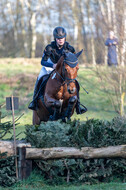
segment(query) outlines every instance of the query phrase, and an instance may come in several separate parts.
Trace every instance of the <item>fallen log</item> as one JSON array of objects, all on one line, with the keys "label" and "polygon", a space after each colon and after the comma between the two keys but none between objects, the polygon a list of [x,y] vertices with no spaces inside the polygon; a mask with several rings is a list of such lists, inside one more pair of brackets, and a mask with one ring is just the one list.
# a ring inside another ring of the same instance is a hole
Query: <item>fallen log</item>
[{"label": "fallen log", "polygon": [[[14,154],[14,142],[12,141],[6,141],[2,140],[4,141],[0,141],[0,153],[2,153],[6,152],[7,154],[7,156],[13,156]],[[17,147],[30,147],[32,146],[28,143],[26,143],[22,141],[16,141]]]},{"label": "fallen log", "polygon": [[26,148],[26,159],[34,159],[38,160],[42,159],[43,160],[52,159],[69,158],[81,158],[85,159],[100,158],[112,158],[117,157],[126,158],[126,145],[121,145],[117,146],[112,146],[100,148],[84,147],[83,147],[80,149],[72,147],[63,147],[45,148]]}]

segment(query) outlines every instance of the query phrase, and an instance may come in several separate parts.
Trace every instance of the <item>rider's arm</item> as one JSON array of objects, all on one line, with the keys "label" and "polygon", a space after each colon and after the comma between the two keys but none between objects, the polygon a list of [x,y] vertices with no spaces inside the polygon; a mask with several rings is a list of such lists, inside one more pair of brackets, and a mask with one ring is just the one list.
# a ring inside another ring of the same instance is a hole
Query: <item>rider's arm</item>
[{"label": "rider's arm", "polygon": [[47,45],[44,51],[41,62],[41,65],[48,67],[49,67],[53,68],[54,64],[51,60],[50,57],[52,53],[52,48],[50,44],[48,45]]},{"label": "rider's arm", "polygon": [[54,63],[51,61],[50,57],[46,56],[43,52],[42,60],[41,61],[41,65],[44,66],[53,68]]}]

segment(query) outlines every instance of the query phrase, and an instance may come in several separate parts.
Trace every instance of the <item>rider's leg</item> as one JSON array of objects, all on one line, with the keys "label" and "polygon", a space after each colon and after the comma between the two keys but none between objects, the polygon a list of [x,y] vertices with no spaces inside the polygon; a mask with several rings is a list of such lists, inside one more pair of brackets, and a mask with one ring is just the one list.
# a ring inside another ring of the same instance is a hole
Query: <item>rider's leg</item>
[{"label": "rider's leg", "polygon": [[36,106],[37,108],[36,103],[37,98],[38,86],[37,88],[39,80],[43,75],[47,74],[45,67],[42,67],[42,68],[36,81],[34,89],[33,100],[29,105],[28,107],[29,109],[36,110]]},{"label": "rider's leg", "polygon": [[79,92],[80,88],[79,84],[76,80],[77,94],[77,102],[75,107],[76,109],[76,113],[78,114],[82,114],[86,112],[87,110],[87,108],[85,106],[81,107],[80,104]]},{"label": "rider's leg", "polygon": [[29,105],[28,108],[34,110],[36,110],[36,99],[37,97],[36,96],[38,91],[38,87],[37,86],[39,81],[38,78],[37,78],[34,89],[33,100]]}]

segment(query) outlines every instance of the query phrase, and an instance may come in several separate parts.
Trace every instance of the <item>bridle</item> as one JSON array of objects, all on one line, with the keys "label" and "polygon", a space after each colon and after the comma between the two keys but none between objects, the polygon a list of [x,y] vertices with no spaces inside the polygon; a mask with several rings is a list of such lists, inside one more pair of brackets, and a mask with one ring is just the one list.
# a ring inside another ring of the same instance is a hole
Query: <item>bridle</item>
[{"label": "bridle", "polygon": [[[56,70],[55,71],[62,80],[63,82],[62,86],[63,85],[67,84],[67,89],[68,87],[68,85],[71,83],[76,83],[76,78],[72,79],[65,76],[65,63],[63,60],[63,64],[61,74]],[[60,82],[57,78],[56,79]],[[69,91],[69,93],[70,93],[70,92]]]}]

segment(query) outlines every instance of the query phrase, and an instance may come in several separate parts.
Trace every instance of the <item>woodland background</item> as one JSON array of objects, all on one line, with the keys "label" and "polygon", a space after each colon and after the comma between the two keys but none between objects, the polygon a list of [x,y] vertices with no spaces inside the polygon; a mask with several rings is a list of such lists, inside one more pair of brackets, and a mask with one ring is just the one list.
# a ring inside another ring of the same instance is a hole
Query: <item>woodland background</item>
[{"label": "woodland background", "polygon": [[84,55],[83,53],[82,63],[87,64],[107,64],[107,50],[104,43],[108,35],[109,30],[113,30],[119,41],[118,52],[118,60],[119,64],[123,66],[125,65],[126,51],[126,0],[115,1],[117,0],[70,0],[72,1],[64,0],[0,0],[0,57],[24,57],[28,58],[41,57],[45,46],[53,40],[53,29],[57,26],[62,26],[66,28],[67,34],[67,40],[75,47],[76,51],[84,49]]}]

